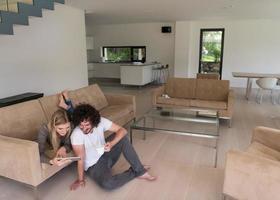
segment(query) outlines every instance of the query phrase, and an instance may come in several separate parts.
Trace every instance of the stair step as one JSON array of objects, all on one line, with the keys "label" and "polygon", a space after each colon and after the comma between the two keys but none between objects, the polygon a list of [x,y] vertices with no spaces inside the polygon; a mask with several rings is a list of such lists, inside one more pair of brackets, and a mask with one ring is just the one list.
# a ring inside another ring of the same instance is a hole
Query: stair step
[{"label": "stair step", "polygon": [[23,25],[29,25],[28,18],[28,16],[22,13],[17,13],[4,11],[0,11],[1,15],[1,22],[4,23],[16,24]]},{"label": "stair step", "polygon": [[65,4],[65,0],[53,0],[58,3]]},{"label": "stair step", "polygon": [[52,0],[33,0],[34,4],[34,6],[47,9],[52,10],[54,10],[54,1]]},{"label": "stair step", "polygon": [[13,35],[13,25],[8,23],[0,23],[0,34]]},{"label": "stair step", "polygon": [[19,13],[26,13],[30,16],[42,17],[42,9],[33,5],[28,4],[24,3],[18,3],[18,7]]}]

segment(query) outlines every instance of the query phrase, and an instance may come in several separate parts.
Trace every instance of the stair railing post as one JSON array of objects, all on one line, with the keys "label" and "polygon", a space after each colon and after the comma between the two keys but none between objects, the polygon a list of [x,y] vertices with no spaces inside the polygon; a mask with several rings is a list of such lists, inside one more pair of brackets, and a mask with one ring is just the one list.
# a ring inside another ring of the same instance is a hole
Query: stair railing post
[{"label": "stair railing post", "polygon": [[7,6],[7,11],[9,11],[9,4],[8,0],[6,0]]}]

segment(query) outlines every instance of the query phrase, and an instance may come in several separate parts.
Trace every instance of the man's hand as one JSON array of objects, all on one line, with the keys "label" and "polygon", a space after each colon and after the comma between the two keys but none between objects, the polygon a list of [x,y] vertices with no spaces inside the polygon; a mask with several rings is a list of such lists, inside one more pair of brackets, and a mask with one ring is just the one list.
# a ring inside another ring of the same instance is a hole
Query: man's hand
[{"label": "man's hand", "polygon": [[107,152],[109,152],[112,148],[113,146],[111,142],[107,142],[104,147],[104,151]]},{"label": "man's hand", "polygon": [[66,157],[67,153],[66,152],[66,148],[62,146],[62,147],[59,148],[56,154],[56,157]]},{"label": "man's hand", "polygon": [[75,190],[79,188],[80,186],[85,187],[85,183],[86,185],[85,180],[77,180],[71,184],[70,189],[71,190]]}]

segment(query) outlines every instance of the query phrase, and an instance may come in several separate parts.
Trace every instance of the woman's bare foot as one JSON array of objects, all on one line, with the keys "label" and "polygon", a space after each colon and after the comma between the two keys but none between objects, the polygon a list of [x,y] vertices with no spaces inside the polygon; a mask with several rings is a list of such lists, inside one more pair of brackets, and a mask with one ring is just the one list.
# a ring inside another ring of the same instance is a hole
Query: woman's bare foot
[{"label": "woman's bare foot", "polygon": [[68,100],[69,98],[68,94],[68,90],[64,90],[63,92],[62,90],[62,95],[63,95],[65,100]]},{"label": "woman's bare foot", "polygon": [[68,108],[68,106],[65,102],[64,97],[63,99],[63,95],[62,92],[59,96],[59,102],[58,106],[61,108],[65,109],[66,111]]},{"label": "woman's bare foot", "polygon": [[140,176],[136,178],[143,179],[149,181],[153,181],[157,179],[157,177],[151,175],[147,172],[145,173],[141,176]]}]

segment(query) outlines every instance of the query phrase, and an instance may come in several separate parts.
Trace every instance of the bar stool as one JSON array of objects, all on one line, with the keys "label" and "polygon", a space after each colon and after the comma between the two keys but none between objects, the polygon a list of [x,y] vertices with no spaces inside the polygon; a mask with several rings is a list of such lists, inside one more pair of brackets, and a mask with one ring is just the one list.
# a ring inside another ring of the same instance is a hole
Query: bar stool
[{"label": "bar stool", "polygon": [[169,65],[167,64],[164,68],[163,72],[164,74],[163,73],[164,79],[164,83],[166,83],[167,79],[168,81],[169,75]]},{"label": "bar stool", "polygon": [[161,84],[165,82],[164,77],[164,69],[165,69],[163,65],[162,66],[154,68],[153,69],[153,82],[156,84]]}]

